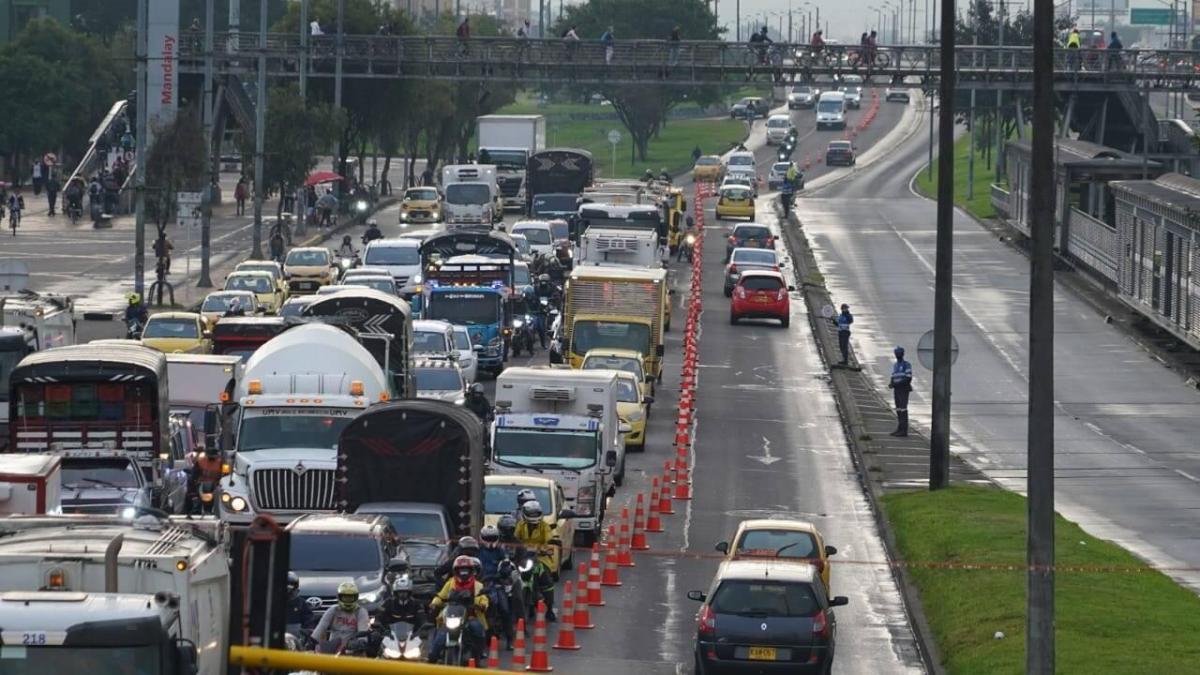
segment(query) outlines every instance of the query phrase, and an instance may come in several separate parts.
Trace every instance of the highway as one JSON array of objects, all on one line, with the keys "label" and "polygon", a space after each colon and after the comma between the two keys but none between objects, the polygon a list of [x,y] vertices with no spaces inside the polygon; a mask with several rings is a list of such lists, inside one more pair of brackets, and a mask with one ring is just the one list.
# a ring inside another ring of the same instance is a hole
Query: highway
[{"label": "highway", "polygon": [[[1056,490],[1058,510],[1097,536],[1114,540],[1160,567],[1192,567],[1167,573],[1200,591],[1200,575],[1193,570],[1200,557],[1200,458],[1194,434],[1200,394],[1138,347],[1082,299],[1060,286],[1056,292]],[[919,336],[932,327],[936,205],[910,192],[910,180],[926,161],[926,139],[920,134],[854,179],[813,192],[798,202],[797,211],[836,303],[849,302],[855,315],[853,346],[857,357],[883,388],[890,370],[894,345],[914,346]],[[953,372],[952,449],[1009,489],[1024,491],[1026,440],[1028,259],[958,212],[954,224],[954,332],[962,351]],[[912,408],[916,421],[928,427],[931,373],[917,366]]]},{"label": "highway", "polygon": [[[605,590],[606,607],[590,609],[597,629],[576,634],[583,647],[579,652],[552,651],[551,662],[559,671],[583,675],[614,673],[663,674],[691,672],[697,604],[685,598],[688,590],[707,590],[720,559],[713,545],[730,537],[741,519],[771,515],[812,520],[839,551],[832,566],[833,593],[850,597],[850,605],[837,611],[839,633],[834,673],[889,674],[923,671],[892,574],[886,567],[857,564],[838,565],[836,559],[883,561],[885,554],[850,456],[823,364],[817,355],[801,300],[793,294],[791,329],[751,322],[736,327],[728,325],[728,302],[721,290],[725,232],[731,223],[716,221],[710,203],[706,220],[705,267],[695,468],[692,502],[676,502],[676,515],[665,517],[666,533],[650,536],[651,552],[637,555],[637,568],[621,570],[622,588]],[[661,474],[663,461],[674,458],[673,437],[683,336],[677,326],[668,336],[666,371],[651,414],[647,452],[628,455],[626,483],[609,505],[610,523],[649,486],[651,477]],[[815,131],[813,110],[792,112],[801,139],[795,157],[823,152],[828,140],[841,137],[841,131]],[[902,105],[881,107],[878,119],[857,141],[861,151],[879,140],[900,120]],[[763,149],[762,121],[758,121],[749,147],[756,151],[764,177],[777,149]],[[687,269],[678,267],[675,317],[685,316]],[[378,218],[386,236],[400,232],[393,211]],[[775,222],[763,198],[757,217],[761,222]],[[831,173],[822,163],[808,171],[808,180]],[[869,108],[869,93],[862,112],[850,112],[851,125]],[[546,354],[540,351],[527,362],[545,364]],[[690,182],[683,186],[689,201],[693,191]]]}]

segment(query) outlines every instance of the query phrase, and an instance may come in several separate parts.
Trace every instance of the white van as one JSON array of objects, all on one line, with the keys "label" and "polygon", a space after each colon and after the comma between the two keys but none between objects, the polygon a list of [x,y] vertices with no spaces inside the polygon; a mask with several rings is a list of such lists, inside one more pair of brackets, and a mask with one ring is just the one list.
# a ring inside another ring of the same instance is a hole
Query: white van
[{"label": "white van", "polygon": [[827,128],[838,129],[844,129],[846,125],[845,114],[846,114],[845,95],[839,91],[830,91],[822,93],[816,107],[816,123],[817,129]]},{"label": "white van", "polygon": [[363,257],[364,265],[383,269],[393,278],[401,294],[407,297],[417,293],[421,282],[421,260],[419,249],[421,241],[407,238],[393,238],[391,239],[377,239],[368,244]]},{"label": "white van", "polygon": [[766,123],[766,139],[767,145],[781,144],[792,129],[792,125],[789,114],[777,114],[769,117]]}]

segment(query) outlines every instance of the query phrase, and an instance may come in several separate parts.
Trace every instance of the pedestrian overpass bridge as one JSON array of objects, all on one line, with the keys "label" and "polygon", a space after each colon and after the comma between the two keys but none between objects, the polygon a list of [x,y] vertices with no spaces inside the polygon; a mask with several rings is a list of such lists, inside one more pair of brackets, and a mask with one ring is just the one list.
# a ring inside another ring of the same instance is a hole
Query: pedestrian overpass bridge
[{"label": "pedestrian overpass bridge", "polygon": [[[604,46],[597,41],[568,42],[560,39],[525,39],[506,37],[474,37],[465,43],[450,35],[397,36],[268,34],[265,49],[260,48],[257,33],[216,33],[211,63],[217,76],[254,74],[260,54],[266,56],[268,77],[369,78],[379,79],[504,80],[535,84],[653,84],[675,86],[761,82],[798,83],[829,80],[846,75],[859,75],[874,84],[934,85],[940,76],[940,48],[936,45],[881,45],[873,64],[866,64],[857,46],[828,45],[818,57],[811,56],[806,45],[771,44],[763,59],[746,44],[717,41],[618,40],[607,64]],[[1054,54],[1054,82],[1057,91],[1196,91],[1200,80],[1200,51],[1180,50],[1056,50]],[[959,88],[1032,90],[1033,52],[1029,46],[957,46],[955,69]],[[183,73],[203,73],[208,57],[200,39],[186,38],[179,43],[178,66]]]}]

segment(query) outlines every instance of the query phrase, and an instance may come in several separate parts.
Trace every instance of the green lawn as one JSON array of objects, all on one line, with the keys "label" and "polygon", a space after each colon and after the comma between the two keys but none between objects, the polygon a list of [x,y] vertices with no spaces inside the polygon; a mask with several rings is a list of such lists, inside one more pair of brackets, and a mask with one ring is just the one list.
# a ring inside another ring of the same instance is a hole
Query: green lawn
[{"label": "green lawn", "polygon": [[[1056,671],[1062,673],[1200,673],[1200,598],[1160,573],[1144,569],[1144,562],[1116,545],[1087,535],[1076,525],[1059,517],[1056,521],[1056,553],[1059,566],[1100,567],[1115,571],[1059,571],[1056,575]],[[1024,671],[1025,591],[1026,575],[1023,570],[966,570],[914,567],[909,569],[949,674],[1016,674]],[[1017,494],[993,488],[957,487],[937,492],[892,493],[884,497],[884,509],[895,530],[901,556],[908,562],[987,563],[1025,565],[1026,500]],[[1003,631],[1004,639],[994,639],[996,631]]]},{"label": "green lawn", "polygon": [[[990,201],[991,184],[995,181],[994,162],[994,148],[991,162],[984,161],[981,145],[977,138],[974,172],[974,188],[972,197],[968,199],[969,136],[963,135],[955,144],[954,188],[955,202],[976,217],[983,219],[995,217],[995,213]],[[935,153],[932,179],[925,168],[918,174],[916,185],[921,194],[936,199],[937,189],[937,157]]]}]

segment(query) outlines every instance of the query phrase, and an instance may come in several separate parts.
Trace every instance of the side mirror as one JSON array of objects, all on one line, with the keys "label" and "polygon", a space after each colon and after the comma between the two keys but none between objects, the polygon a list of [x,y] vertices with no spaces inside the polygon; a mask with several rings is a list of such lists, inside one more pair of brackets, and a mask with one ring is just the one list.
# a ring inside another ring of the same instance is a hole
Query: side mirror
[{"label": "side mirror", "polygon": [[574,519],[578,517],[575,511],[569,508],[563,508],[558,514],[558,518],[564,520]]},{"label": "side mirror", "polygon": [[606,466],[611,468],[616,467],[617,463],[617,454],[615,450],[611,450],[606,452],[605,458],[605,462]]},{"label": "side mirror", "polygon": [[829,545],[824,546],[825,556],[832,556],[837,554],[838,550],[835,546]]},{"label": "side mirror", "polygon": [[689,215],[686,219],[686,223],[689,228],[694,227],[695,221],[694,222],[694,217]]},{"label": "side mirror", "polygon": [[183,639],[177,639],[175,645],[177,665],[177,672],[183,675],[193,675],[198,672],[198,660],[197,647],[190,641]]},{"label": "side mirror", "polygon": [[649,405],[653,404],[655,400],[653,396],[649,395],[645,395],[643,398],[643,402],[644,404]]},{"label": "side mirror", "polygon": [[688,599],[699,602],[702,602],[706,600],[706,595],[703,591],[693,590],[692,591],[688,591],[687,595]]},{"label": "side mirror", "polygon": [[622,434],[629,434],[632,430],[632,426],[628,422],[620,421],[618,427],[618,431]]},{"label": "side mirror", "polygon": [[665,354],[665,345],[659,344],[656,348],[656,356],[662,358]]},{"label": "side mirror", "polygon": [[794,285],[789,285],[786,289],[790,292],[794,292],[796,289]]},{"label": "side mirror", "polygon": [[845,596],[836,596],[831,599],[829,603],[829,607],[847,606],[848,602],[848,598]]},{"label": "side mirror", "polygon": [[727,554],[729,550],[729,542],[722,541],[715,545],[715,550],[724,554]]}]

